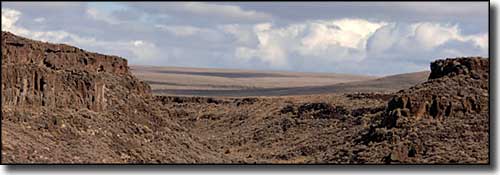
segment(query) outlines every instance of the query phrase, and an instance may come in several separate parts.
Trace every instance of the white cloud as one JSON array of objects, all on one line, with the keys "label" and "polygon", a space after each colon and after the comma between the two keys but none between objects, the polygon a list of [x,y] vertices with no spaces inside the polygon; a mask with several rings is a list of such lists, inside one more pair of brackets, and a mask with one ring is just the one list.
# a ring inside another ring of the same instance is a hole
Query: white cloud
[{"label": "white cloud", "polygon": [[273,67],[288,67],[287,58],[287,54],[288,50],[291,46],[286,43],[287,38],[291,38],[290,34],[294,32],[287,29],[283,30],[271,30],[272,25],[269,23],[262,23],[254,26],[253,29],[255,33],[258,43],[257,48],[238,47],[236,50],[235,57],[247,60],[251,58],[257,58]]},{"label": "white cloud", "polygon": [[[235,52],[235,57],[247,60],[251,58],[259,59],[270,64],[274,67],[284,67],[289,66],[289,60],[292,55],[298,56],[307,61],[322,61],[327,63],[343,61],[358,61],[364,58],[363,52],[368,38],[377,29],[384,25],[385,23],[370,22],[365,20],[357,19],[342,19],[340,20],[318,20],[295,24],[280,28],[273,28],[271,23],[264,23],[258,24],[253,27],[254,33],[258,40],[258,44],[255,48],[243,47],[238,47]],[[229,31],[234,34],[239,32]]]},{"label": "white cloud", "polygon": [[194,38],[198,40],[211,42],[213,43],[220,42],[224,39],[223,33],[221,31],[217,31],[217,29],[207,28],[202,28],[193,26],[183,25],[168,25],[158,24],[154,27],[161,30],[161,31],[165,31],[177,37],[185,38],[188,37]]},{"label": "white cloud", "polygon": [[410,26],[414,32],[414,37],[417,42],[426,49],[430,49],[442,44],[451,39],[463,40],[463,37],[460,36],[458,26],[454,26],[444,25],[432,23],[417,23]]},{"label": "white cloud", "polygon": [[258,41],[257,37],[255,34],[254,30],[248,26],[245,26],[237,24],[226,24],[228,25],[223,25],[216,27],[223,32],[232,36],[236,39],[236,44],[241,47],[253,47],[257,45]]},{"label": "white cloud", "polygon": [[244,19],[255,20],[266,20],[271,18],[271,15],[264,13],[254,11],[250,10],[242,10],[239,6],[229,5],[221,5],[209,3],[201,2],[182,2],[180,7],[181,9],[200,15],[207,15],[207,16],[211,15],[227,17],[231,17]]},{"label": "white cloud", "polygon": [[48,31],[32,31],[20,26],[15,25],[21,16],[21,12],[11,9],[2,8],[2,30],[11,32],[17,35],[23,36],[32,39],[55,43],[64,43],[88,49],[89,47],[91,51],[98,50],[103,53],[107,54],[122,55],[125,53],[130,53],[130,58],[133,62],[140,63],[148,63],[161,58],[160,49],[153,43],[141,40],[125,41],[107,41],[97,40],[96,38],[88,37],[84,37],[68,32],[62,30]]},{"label": "white cloud", "polygon": [[247,10],[243,9],[239,6],[235,5],[228,5],[218,4],[211,2],[142,2],[131,2],[127,4],[129,4],[131,8],[139,9],[146,13],[156,16],[156,15],[165,14],[169,16],[181,16],[185,18],[191,18],[191,20],[197,19],[201,21],[213,21],[213,20],[225,23],[227,22],[260,21],[265,21],[273,19],[272,14],[260,12],[253,10]]},{"label": "white cloud", "polygon": [[134,46],[138,47],[142,45],[144,45],[144,41],[138,40],[136,41],[134,41],[132,42]]},{"label": "white cloud", "polygon": [[[140,63],[147,64],[154,64],[155,61],[158,61],[158,59],[166,59],[161,57],[161,50],[153,43],[148,42],[140,40],[135,40],[137,41],[133,41],[124,44],[126,48],[128,48],[133,54],[139,58],[140,58]],[[135,46],[133,47],[126,47],[130,45]]]},{"label": "white cloud", "polygon": [[[455,56],[466,56],[469,54],[487,54],[488,46],[488,41],[487,34],[469,35],[465,35],[461,33],[459,27],[455,25],[424,22],[405,25],[399,25],[393,24],[387,25],[377,30],[370,39],[368,45],[368,53],[372,59],[395,59],[413,56],[413,60],[423,60],[434,59],[440,56],[446,56],[450,57]],[[461,48],[457,47],[447,47],[452,43],[461,45]],[[434,58],[427,58],[431,56]]]},{"label": "white cloud", "polygon": [[475,35],[469,36],[467,36],[466,35],[465,40],[470,40],[474,41],[476,45],[478,45],[482,49],[486,51],[488,50],[489,46],[489,40],[487,32],[482,34]]},{"label": "white cloud", "polygon": [[364,49],[366,44],[366,40],[379,28],[387,24],[384,22],[370,22],[365,20],[357,19],[344,19],[332,21],[332,24],[339,27],[339,31],[342,31],[336,36],[339,40],[339,44],[345,47]]},{"label": "white cloud", "polygon": [[98,9],[92,8],[87,8],[86,10],[86,14],[93,19],[98,21],[102,21],[113,25],[121,23],[122,22],[118,19],[107,13],[99,11]]},{"label": "white cloud", "polygon": [[[408,24],[399,24],[387,22],[374,22],[361,19],[341,19],[337,20],[318,20],[301,22],[281,27],[275,27],[270,23],[261,23],[244,29],[240,26],[225,26],[224,31],[245,40],[251,40],[248,38],[256,38],[257,44],[253,46],[236,46],[234,56],[247,63],[251,60],[258,60],[272,68],[287,69],[314,70],[330,68],[334,70],[346,70],[341,65],[352,65],[350,69],[376,61],[382,62],[391,61],[400,63],[393,63],[399,65],[406,64],[416,68],[427,67],[429,61],[438,58],[475,55],[487,56],[488,46],[488,39],[487,34],[467,35],[462,34],[458,25],[423,22]],[[247,35],[249,30],[254,32]]]},{"label": "white cloud", "polygon": [[14,24],[18,21],[21,14],[20,12],[12,9],[2,8],[2,18],[1,16],[2,22],[2,26],[1,24],[2,30],[12,30],[15,28]]},{"label": "white cloud", "polygon": [[368,38],[379,28],[386,24],[385,22],[374,22],[358,19],[340,19],[342,20],[318,21],[310,22],[307,26],[306,36],[300,39],[302,46],[298,48],[299,52],[305,56],[310,55],[320,57],[333,57],[328,59],[339,60],[358,61],[364,58],[363,51],[365,49]]},{"label": "white cloud", "polygon": [[256,25],[255,24],[254,31],[257,32],[261,32],[270,30],[272,26],[272,24],[268,23],[261,23]]},{"label": "white cloud", "polygon": [[164,30],[165,30],[177,36],[191,36],[196,34],[202,31],[203,29],[191,26],[184,26],[174,25],[170,26],[158,24],[154,27]]}]

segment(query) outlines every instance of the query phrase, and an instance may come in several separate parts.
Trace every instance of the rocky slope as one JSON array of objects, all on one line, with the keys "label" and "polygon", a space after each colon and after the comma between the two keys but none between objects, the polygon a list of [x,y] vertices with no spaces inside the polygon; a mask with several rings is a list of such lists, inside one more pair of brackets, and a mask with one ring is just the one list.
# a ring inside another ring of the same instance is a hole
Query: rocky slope
[{"label": "rocky slope", "polygon": [[[378,150],[370,153],[380,156],[385,155],[384,160],[388,163],[488,163],[489,148],[489,92],[488,88],[489,72],[489,62],[487,58],[456,58],[434,61],[431,65],[431,73],[428,81],[397,93],[395,97],[388,102],[386,110],[380,115],[375,117],[370,127],[359,141],[365,144],[371,143],[371,150]],[[372,161],[377,161],[377,159],[368,158]],[[391,150],[385,152],[380,150]]]},{"label": "rocky slope", "polygon": [[[214,147],[217,151],[246,163],[313,163],[358,164],[412,163],[425,164],[477,164],[489,162],[488,135],[489,126],[488,99],[488,59],[480,58],[457,58],[455,59],[439,60],[431,64],[434,68],[428,81],[395,93],[359,93],[257,98],[241,98],[157,97],[164,109],[171,111],[172,117],[177,118],[182,126]],[[454,64],[455,68],[444,68],[449,64]],[[444,71],[449,73],[438,73]]]},{"label": "rocky slope", "polygon": [[44,43],[16,36],[7,32],[2,33],[2,163],[28,163],[33,162],[42,163],[46,162],[55,163],[113,163],[140,162],[157,163],[174,162],[183,163],[206,162],[223,162],[230,159],[223,159],[206,145],[197,141],[198,138],[188,133],[165,113],[156,110],[149,100],[151,96],[149,86],[133,77],[128,69],[126,60],[118,57],[91,53],[68,45]]}]

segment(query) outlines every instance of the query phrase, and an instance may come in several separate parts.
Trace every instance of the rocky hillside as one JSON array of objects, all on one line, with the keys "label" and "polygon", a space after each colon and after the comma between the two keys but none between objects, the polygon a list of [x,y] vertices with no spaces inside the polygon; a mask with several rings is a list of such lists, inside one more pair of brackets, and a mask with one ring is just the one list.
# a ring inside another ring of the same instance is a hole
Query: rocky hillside
[{"label": "rocky hillside", "polygon": [[[396,93],[357,93],[302,96],[232,99],[226,99],[191,97],[158,97],[165,109],[170,109],[173,117],[179,119],[180,124],[224,154],[247,163],[299,163],[303,164],[320,163],[345,164],[437,164],[483,164],[489,162],[488,135],[489,126],[488,99],[488,59],[480,58],[458,58],[454,59],[440,60],[430,63],[434,67],[432,75],[427,81]],[[452,70],[463,69],[455,71],[448,71],[448,63],[456,65]],[[434,77],[437,71],[447,71],[440,76]]]},{"label": "rocky hillside", "polygon": [[395,97],[388,102],[386,110],[380,115],[375,117],[370,127],[359,141],[365,144],[372,142],[371,150],[391,150],[391,152],[376,151],[371,154],[385,155],[384,161],[391,163],[488,163],[489,143],[489,91],[488,87],[489,73],[489,60],[485,58],[455,58],[435,61],[431,63],[431,73],[428,81],[397,93]]},{"label": "rocky hillside", "polygon": [[7,32],[2,33],[2,163],[13,163],[47,162],[56,163],[106,163],[145,162],[155,163],[168,162],[224,162],[217,153],[211,152],[209,147],[197,141],[197,138],[184,131],[175,121],[168,118],[168,114],[155,110],[155,106],[148,101],[151,97],[149,86],[134,77],[130,74],[126,59],[89,52],[67,45],[46,43],[19,37]]}]

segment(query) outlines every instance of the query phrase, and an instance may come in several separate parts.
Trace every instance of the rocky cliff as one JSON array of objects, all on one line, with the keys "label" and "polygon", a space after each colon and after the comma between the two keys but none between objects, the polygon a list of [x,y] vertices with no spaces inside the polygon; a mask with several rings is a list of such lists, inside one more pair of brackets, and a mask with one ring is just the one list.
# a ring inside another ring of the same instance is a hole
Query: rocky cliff
[{"label": "rocky cliff", "polygon": [[397,126],[397,117],[409,116],[413,116],[419,119],[425,117],[431,117],[435,119],[440,119],[457,115],[462,115],[466,113],[479,113],[488,108],[488,90],[489,68],[488,59],[480,58],[458,58],[454,59],[438,60],[431,63],[431,73],[427,82],[420,84],[409,89],[400,91],[396,97],[389,101],[384,124],[389,128]]},{"label": "rocky cliff", "polygon": [[68,45],[46,43],[19,37],[7,32],[2,32],[2,158],[3,163],[114,163],[160,163],[173,162],[182,163],[231,161],[228,159],[223,159],[203,143],[197,141],[198,138],[190,134],[175,121],[170,118],[168,111],[159,111],[155,102],[151,100],[150,87],[131,75],[125,59],[115,56],[111,56],[88,52]]},{"label": "rocky cliff", "polygon": [[2,32],[2,71],[2,106],[31,107],[76,108],[74,109],[87,108],[96,111],[100,111],[105,109],[109,106],[126,103],[125,99],[135,95],[135,98],[149,95],[150,90],[149,86],[133,77],[129,72],[126,60],[120,57],[103,55],[84,51],[75,47],[62,44],[50,44],[19,37],[7,32]]},{"label": "rocky cliff", "polygon": [[385,142],[390,145],[388,149],[394,150],[384,160],[388,163],[407,163],[411,162],[420,163],[434,163],[443,160],[451,161],[448,163],[483,162],[488,161],[489,106],[489,62],[488,58],[466,57],[468,58],[458,58],[438,60],[431,63],[431,72],[428,81],[417,85],[409,89],[399,91],[387,104],[386,110],[375,120],[362,138],[365,143],[374,142]]}]

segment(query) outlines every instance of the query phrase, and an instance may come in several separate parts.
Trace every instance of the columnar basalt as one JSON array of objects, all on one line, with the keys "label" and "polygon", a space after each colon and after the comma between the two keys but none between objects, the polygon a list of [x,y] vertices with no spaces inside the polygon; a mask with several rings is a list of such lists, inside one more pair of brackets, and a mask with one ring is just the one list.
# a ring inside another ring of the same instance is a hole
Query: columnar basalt
[{"label": "columnar basalt", "polygon": [[[149,86],[132,77],[129,72],[126,60],[115,56],[110,56],[87,52],[78,48],[62,44],[52,44],[35,41],[13,35],[7,32],[2,32],[2,106],[27,106],[35,108],[44,106],[62,108],[87,108],[96,111],[104,110],[107,106],[117,104],[120,99],[116,97],[124,97],[131,93],[135,93],[141,96],[147,96],[151,93]],[[110,96],[115,93],[118,96]]]},{"label": "columnar basalt", "polygon": [[188,133],[174,120],[170,118],[168,111],[159,111],[148,85],[135,78],[129,71],[126,60],[119,57],[91,53],[68,45],[46,43],[27,39],[2,31],[2,163],[158,163],[231,162],[230,158],[225,159],[205,145],[197,141],[198,138]]}]

